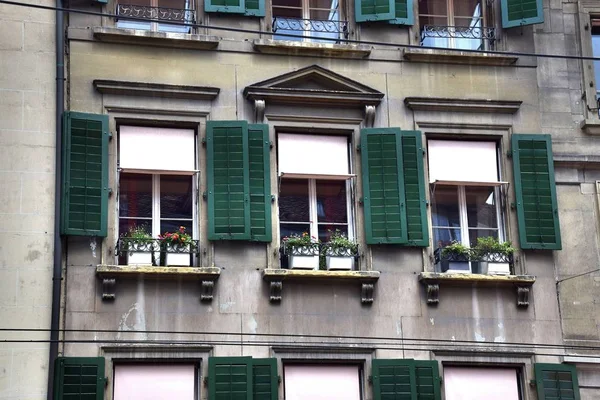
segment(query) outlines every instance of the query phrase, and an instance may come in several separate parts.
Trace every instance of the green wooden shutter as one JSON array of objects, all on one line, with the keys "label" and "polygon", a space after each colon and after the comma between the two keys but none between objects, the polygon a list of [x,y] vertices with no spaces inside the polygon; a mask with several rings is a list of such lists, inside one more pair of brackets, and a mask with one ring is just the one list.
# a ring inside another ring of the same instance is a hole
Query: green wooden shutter
[{"label": "green wooden shutter", "polygon": [[239,400],[252,400],[252,357],[210,357],[208,360],[208,382],[209,400],[230,400],[234,399]]},{"label": "green wooden shutter", "polygon": [[404,191],[405,192],[408,245],[425,247],[429,246],[429,233],[427,215],[427,211],[426,188],[424,175],[423,158],[424,155],[420,131],[401,131],[403,161]]},{"label": "green wooden shutter", "polygon": [[366,240],[368,244],[402,244],[407,243],[407,226],[405,206],[403,163],[403,153],[401,149],[401,131],[397,128],[372,128],[361,130],[361,149],[364,215]]},{"label": "green wooden shutter", "polygon": [[264,359],[253,359],[252,362],[253,384],[253,400],[278,400],[278,385],[277,362],[276,358],[266,358]]},{"label": "green wooden shutter", "polygon": [[250,218],[250,226],[251,240],[265,242],[271,242],[272,238],[271,207],[270,166],[270,146],[268,130],[268,125],[264,124],[250,124],[248,129],[249,173]]},{"label": "green wooden shutter", "polygon": [[554,173],[551,139],[551,135],[525,135],[513,134],[512,139],[512,154],[515,183],[515,192],[517,204],[517,214],[519,227],[520,245],[522,249],[561,249],[561,240]]},{"label": "green wooden shutter", "polygon": [[265,0],[245,0],[245,15],[248,16],[252,16],[263,17],[266,15],[265,12]]},{"label": "green wooden shutter", "polygon": [[502,0],[502,27],[507,28],[542,23],[544,22],[543,7],[543,0]]},{"label": "green wooden shutter", "polygon": [[548,364],[536,363],[534,368],[538,400],[553,400],[557,399],[566,400],[579,400],[580,398],[576,368],[572,365],[560,364]]},{"label": "green wooden shutter", "polygon": [[249,174],[248,169],[248,124],[244,121],[208,121],[207,126],[207,172],[209,240],[250,240]]},{"label": "green wooden shutter", "polygon": [[413,0],[395,0],[395,18],[388,22],[392,24],[403,25],[414,25],[414,17]]},{"label": "green wooden shutter", "polygon": [[105,369],[105,361],[103,357],[59,357],[55,360],[54,393],[54,400],[103,400],[105,384],[106,380],[104,375]]},{"label": "green wooden shutter", "polygon": [[63,116],[63,149],[62,153],[63,185],[61,204],[61,234],[66,235],[95,236],[106,237],[107,233],[108,207],[108,146],[109,136],[107,115],[88,114],[75,112],[65,112]]},{"label": "green wooden shutter", "polygon": [[402,359],[384,360],[386,359],[377,359],[372,361],[373,400],[417,400],[415,369],[415,364],[414,360]]},{"label": "green wooden shutter", "polygon": [[433,360],[415,360],[415,370],[417,398],[419,400],[441,400],[440,379],[438,365],[437,361]]},{"label": "green wooden shutter", "polygon": [[392,20],[396,18],[395,5],[397,0],[355,0],[355,22]]},{"label": "green wooden shutter", "polygon": [[205,8],[205,12],[233,13],[244,14],[246,11],[245,0],[204,0]]}]

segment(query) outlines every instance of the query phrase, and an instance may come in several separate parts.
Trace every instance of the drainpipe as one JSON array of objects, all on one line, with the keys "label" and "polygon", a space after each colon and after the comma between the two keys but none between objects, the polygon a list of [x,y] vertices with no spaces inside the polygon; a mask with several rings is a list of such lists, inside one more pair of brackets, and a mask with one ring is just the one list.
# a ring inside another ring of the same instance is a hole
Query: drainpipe
[{"label": "drainpipe", "polygon": [[50,343],[49,347],[47,399],[52,400],[54,395],[54,370],[55,360],[58,355],[59,324],[60,318],[60,303],[62,271],[62,245],[60,233],[61,209],[62,175],[62,116],[64,108],[64,15],[62,10],[63,0],[56,0],[56,24],[55,28],[56,56],[56,123],[55,174],[55,194],[53,264],[52,295]]}]

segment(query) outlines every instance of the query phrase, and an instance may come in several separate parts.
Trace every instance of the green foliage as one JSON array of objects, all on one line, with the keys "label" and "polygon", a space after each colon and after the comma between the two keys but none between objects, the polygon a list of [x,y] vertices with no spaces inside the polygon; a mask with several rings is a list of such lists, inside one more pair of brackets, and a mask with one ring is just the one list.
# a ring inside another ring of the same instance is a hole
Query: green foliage
[{"label": "green foliage", "polygon": [[324,248],[324,252],[328,255],[345,254],[356,254],[358,249],[358,245],[352,241],[348,239],[348,237],[338,229],[334,231],[329,230],[330,234],[330,240],[326,244]]},{"label": "green foliage", "polygon": [[318,244],[319,240],[314,237],[310,236],[307,232],[303,232],[301,235],[293,234],[289,237],[283,237],[283,241],[286,247],[291,248],[310,246],[314,244]]},{"label": "green foliage", "polygon": [[443,248],[442,253],[442,257],[470,257],[471,253],[471,249],[468,247],[454,240],[451,244]]},{"label": "green foliage", "polygon": [[124,238],[131,239],[131,241],[140,242],[147,242],[152,239],[152,237],[147,231],[147,227],[144,225],[140,226],[134,226],[129,229]]},{"label": "green foliage", "polygon": [[512,245],[511,242],[505,242],[501,243],[494,237],[481,237],[477,239],[477,245],[471,249],[474,257],[478,259],[481,259],[488,255],[493,253],[500,254],[504,256],[512,256],[516,250]]}]

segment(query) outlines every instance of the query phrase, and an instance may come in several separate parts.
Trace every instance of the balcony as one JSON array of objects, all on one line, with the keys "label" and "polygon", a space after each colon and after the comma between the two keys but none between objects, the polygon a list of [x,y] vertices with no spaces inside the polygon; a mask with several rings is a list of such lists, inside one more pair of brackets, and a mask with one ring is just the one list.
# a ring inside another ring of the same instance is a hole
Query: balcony
[{"label": "balcony", "polygon": [[421,32],[421,45],[429,47],[462,49],[465,50],[493,50],[496,39],[496,29],[492,27],[470,26],[472,27],[423,25]]},{"label": "balcony", "polygon": [[[332,43],[339,43],[340,38],[347,39],[349,36],[347,21],[329,20],[302,19],[298,18],[289,18],[278,16],[274,16],[272,23],[273,38],[276,40],[302,41]],[[297,35],[301,37],[292,37],[277,35],[277,33]]]},{"label": "balcony", "polygon": [[148,266],[172,266],[195,267],[199,265],[200,256],[199,253],[199,240],[193,240],[189,243],[183,244],[167,244],[159,239],[149,239],[137,240],[129,238],[120,238],[117,243],[116,248],[116,253],[119,259],[119,265]]},{"label": "balcony", "polygon": [[470,255],[444,254],[442,248],[437,248],[434,253],[434,259],[436,272],[470,273],[488,275],[514,275],[514,256],[500,253],[489,253],[481,257],[477,257]]},{"label": "balcony", "polygon": [[283,242],[280,248],[280,264],[282,269],[307,270],[340,270],[345,271],[360,270],[359,265],[359,249],[357,244],[354,249],[347,249],[333,248],[327,243],[313,243],[306,246],[292,247]]},{"label": "balcony", "polygon": [[[117,28],[155,31],[160,32],[187,33],[192,33],[191,26],[180,25],[184,23],[195,24],[195,10],[183,8],[172,8],[143,5],[125,4],[117,4],[116,9],[116,16]],[[138,19],[152,20],[150,21],[143,21]],[[169,22],[174,22],[177,24],[169,24]]]}]

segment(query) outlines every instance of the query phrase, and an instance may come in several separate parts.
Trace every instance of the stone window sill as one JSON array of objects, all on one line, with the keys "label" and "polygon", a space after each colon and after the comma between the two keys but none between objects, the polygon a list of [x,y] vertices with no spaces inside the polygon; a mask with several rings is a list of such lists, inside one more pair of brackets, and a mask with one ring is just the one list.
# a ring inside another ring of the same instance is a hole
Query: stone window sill
[{"label": "stone window sill", "polygon": [[266,39],[258,39],[253,42],[254,49],[260,53],[286,55],[303,55],[328,57],[353,58],[361,59],[369,56],[371,52],[371,47],[366,45],[350,44],[318,43],[314,43],[295,41],[276,40]]},{"label": "stone window sill", "polygon": [[429,49],[407,48],[403,52],[404,59],[417,62],[439,63],[454,64],[474,65],[497,66],[507,66],[515,64],[519,57],[495,54],[463,52],[444,49]]},{"label": "stone window sill", "polygon": [[426,290],[428,305],[437,305],[439,302],[439,285],[472,287],[473,286],[490,286],[516,288],[517,294],[517,307],[529,307],[529,295],[530,289],[536,280],[535,276],[527,275],[490,275],[474,274],[421,272],[419,275],[419,282],[425,286]]},{"label": "stone window sill", "polygon": [[116,298],[115,289],[117,279],[125,279],[136,278],[140,276],[150,278],[171,279],[181,277],[188,279],[197,279],[201,281],[201,293],[200,300],[210,302],[213,298],[213,293],[214,285],[220,275],[220,268],[212,267],[166,267],[144,266],[97,265],[96,270],[97,276],[102,279],[102,300],[113,300]]},{"label": "stone window sill", "polygon": [[215,36],[166,32],[162,32],[106,27],[93,27],[93,36],[100,41],[116,43],[144,45],[193,49],[208,50],[217,48],[219,43],[219,38]]},{"label": "stone window sill", "polygon": [[283,281],[303,283],[336,283],[361,284],[361,302],[364,304],[371,304],[374,300],[373,293],[375,284],[378,280],[380,276],[380,271],[333,271],[311,270],[270,269],[269,269],[262,270],[263,279],[270,284],[270,302],[280,302],[282,298],[282,289]]},{"label": "stone window sill", "polygon": [[586,134],[595,135],[600,135],[600,119],[585,119],[585,120],[581,122],[580,127]]}]

